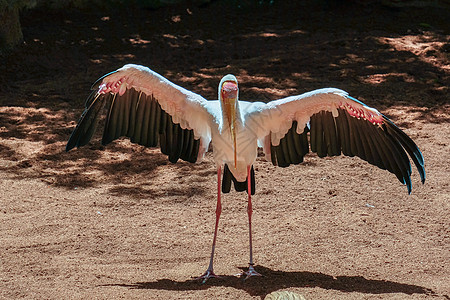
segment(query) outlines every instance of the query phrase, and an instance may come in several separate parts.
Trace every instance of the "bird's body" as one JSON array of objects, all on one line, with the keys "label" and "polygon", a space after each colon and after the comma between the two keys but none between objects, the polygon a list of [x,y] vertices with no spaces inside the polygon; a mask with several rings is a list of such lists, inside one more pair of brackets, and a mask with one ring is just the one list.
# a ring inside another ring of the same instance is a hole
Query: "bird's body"
[{"label": "bird's body", "polygon": [[150,147],[160,146],[163,153],[168,155],[170,161],[175,163],[179,159],[191,162],[201,160],[211,143],[218,174],[218,199],[216,211],[216,224],[210,266],[202,278],[207,279],[214,276],[212,265],[218,222],[221,210],[220,192],[229,192],[233,181],[236,191],[248,191],[248,211],[250,230],[250,267],[247,276],[259,275],[254,271],[251,248],[251,196],[255,191],[255,175],[252,166],[257,157],[258,147],[262,147],[267,160],[280,167],[301,163],[309,151],[316,152],[319,157],[344,155],[357,156],[376,166],[391,172],[411,191],[411,167],[408,154],[416,166],[423,182],[425,178],[424,161],[421,152],[413,141],[387,118],[376,110],[351,97],[344,91],[333,88],[320,89],[300,95],[284,98],[267,103],[242,101],[238,99],[238,81],[233,75],[225,75],[219,84],[218,100],[208,101],[199,95],[174,84],[162,76],[145,67],[137,65],[126,65],[120,69],[104,76],[86,102],[86,108],[68,142],[66,150],[87,144],[93,135],[98,120],[105,103],[109,105],[102,142],[106,144],[121,136],[127,136],[133,142]]}]

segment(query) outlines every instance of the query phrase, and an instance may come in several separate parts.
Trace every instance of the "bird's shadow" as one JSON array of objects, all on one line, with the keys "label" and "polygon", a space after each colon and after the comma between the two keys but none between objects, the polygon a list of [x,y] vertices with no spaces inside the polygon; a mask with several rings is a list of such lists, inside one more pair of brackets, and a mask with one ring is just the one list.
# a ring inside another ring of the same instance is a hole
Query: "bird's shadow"
[{"label": "bird's shadow", "polygon": [[[183,281],[178,281],[167,279],[160,279],[150,282],[141,282],[126,284],[111,284],[108,286],[119,286],[134,289],[143,289],[166,290],[180,291],[193,290],[203,290],[213,287],[230,287],[242,290],[246,292],[251,296],[258,296],[262,299],[269,293],[282,289],[293,287],[318,287],[329,290],[336,290],[344,292],[356,292],[368,294],[401,293],[409,295],[414,294],[423,294],[431,296],[440,296],[431,289],[421,286],[382,280],[367,279],[361,276],[335,276],[314,272],[300,271],[292,272],[278,271],[262,266],[256,266],[255,269],[264,276],[256,276],[245,280],[236,276],[224,275],[217,278],[212,278],[202,285],[201,281],[194,279]],[[446,299],[450,299],[449,295],[443,295]]]}]

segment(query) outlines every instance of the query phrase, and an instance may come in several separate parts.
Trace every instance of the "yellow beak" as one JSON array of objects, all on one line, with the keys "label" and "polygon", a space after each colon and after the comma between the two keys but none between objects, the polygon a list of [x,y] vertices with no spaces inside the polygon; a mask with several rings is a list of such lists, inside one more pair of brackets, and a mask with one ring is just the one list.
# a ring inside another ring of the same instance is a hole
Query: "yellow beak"
[{"label": "yellow beak", "polygon": [[236,143],[237,145],[236,138],[236,98],[228,98],[224,99],[223,104],[224,109],[227,119],[231,134],[231,137],[233,141],[234,157],[234,167],[237,168],[237,150]]}]

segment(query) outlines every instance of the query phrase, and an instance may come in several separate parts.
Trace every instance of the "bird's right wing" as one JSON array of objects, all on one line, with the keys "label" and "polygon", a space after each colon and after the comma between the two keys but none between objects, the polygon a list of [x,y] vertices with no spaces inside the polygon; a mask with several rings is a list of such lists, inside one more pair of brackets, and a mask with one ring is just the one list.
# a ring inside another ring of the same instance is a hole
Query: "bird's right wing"
[{"label": "bird's right wing", "polygon": [[407,186],[409,194],[411,190],[411,167],[407,152],[415,164],[423,183],[425,179],[424,159],[418,147],[408,135],[400,129],[390,120],[375,109],[370,107],[350,96],[344,91],[332,88],[317,90],[303,94],[273,101],[266,104],[257,102],[246,104],[245,116],[246,127],[256,135],[264,149],[267,158],[275,165],[283,167],[302,162],[304,155],[310,150],[317,153],[319,157],[344,155],[349,156],[357,156],[370,163],[395,174],[400,181]]},{"label": "bird's right wing", "polygon": [[85,145],[89,142],[94,132],[104,106],[108,106],[102,142],[105,145],[122,136],[129,137],[132,142],[149,147],[154,147],[159,144],[163,153],[168,155],[171,162],[175,162],[180,158],[186,161],[194,162],[206,152],[211,139],[211,123],[214,119],[207,109],[207,101],[201,96],[176,85],[150,69],[139,65],[127,65],[100,78],[94,85],[98,85],[87,99],[84,111],[66,146],[66,151]]}]

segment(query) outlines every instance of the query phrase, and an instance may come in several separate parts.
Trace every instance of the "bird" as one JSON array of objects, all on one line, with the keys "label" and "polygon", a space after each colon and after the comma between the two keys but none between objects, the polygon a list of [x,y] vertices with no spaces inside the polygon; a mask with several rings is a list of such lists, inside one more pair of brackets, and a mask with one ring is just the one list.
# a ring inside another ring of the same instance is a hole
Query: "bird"
[{"label": "bird", "polygon": [[197,278],[203,282],[218,276],[214,272],[213,264],[219,221],[222,209],[221,194],[230,192],[232,185],[237,192],[248,192],[247,206],[249,241],[249,268],[241,274],[247,278],[261,275],[254,269],[252,239],[252,196],[256,191],[254,163],[261,147],[267,161],[282,168],[302,163],[306,154],[311,151],[321,158],[328,156],[356,156],[375,166],[393,173],[402,184],[406,185],[409,195],[412,188],[410,158],[415,165],[423,184],[425,180],[424,157],[415,142],[388,118],[377,110],[364,104],[341,89],[333,88],[324,88],[268,102],[240,101],[238,79],[230,73],[220,80],[218,88],[218,100],[207,100],[200,95],[177,85],[148,67],[134,64],[128,64],[96,80],[86,101],[84,110],[67,142],[66,151],[86,145],[91,140],[100,119],[105,118],[102,140],[104,146],[121,137],[127,137],[134,143],[148,147],[159,147],[172,163],[182,160],[192,163],[200,161],[211,147],[217,170],[217,198],[215,214],[215,226],[210,259],[206,272]]}]

